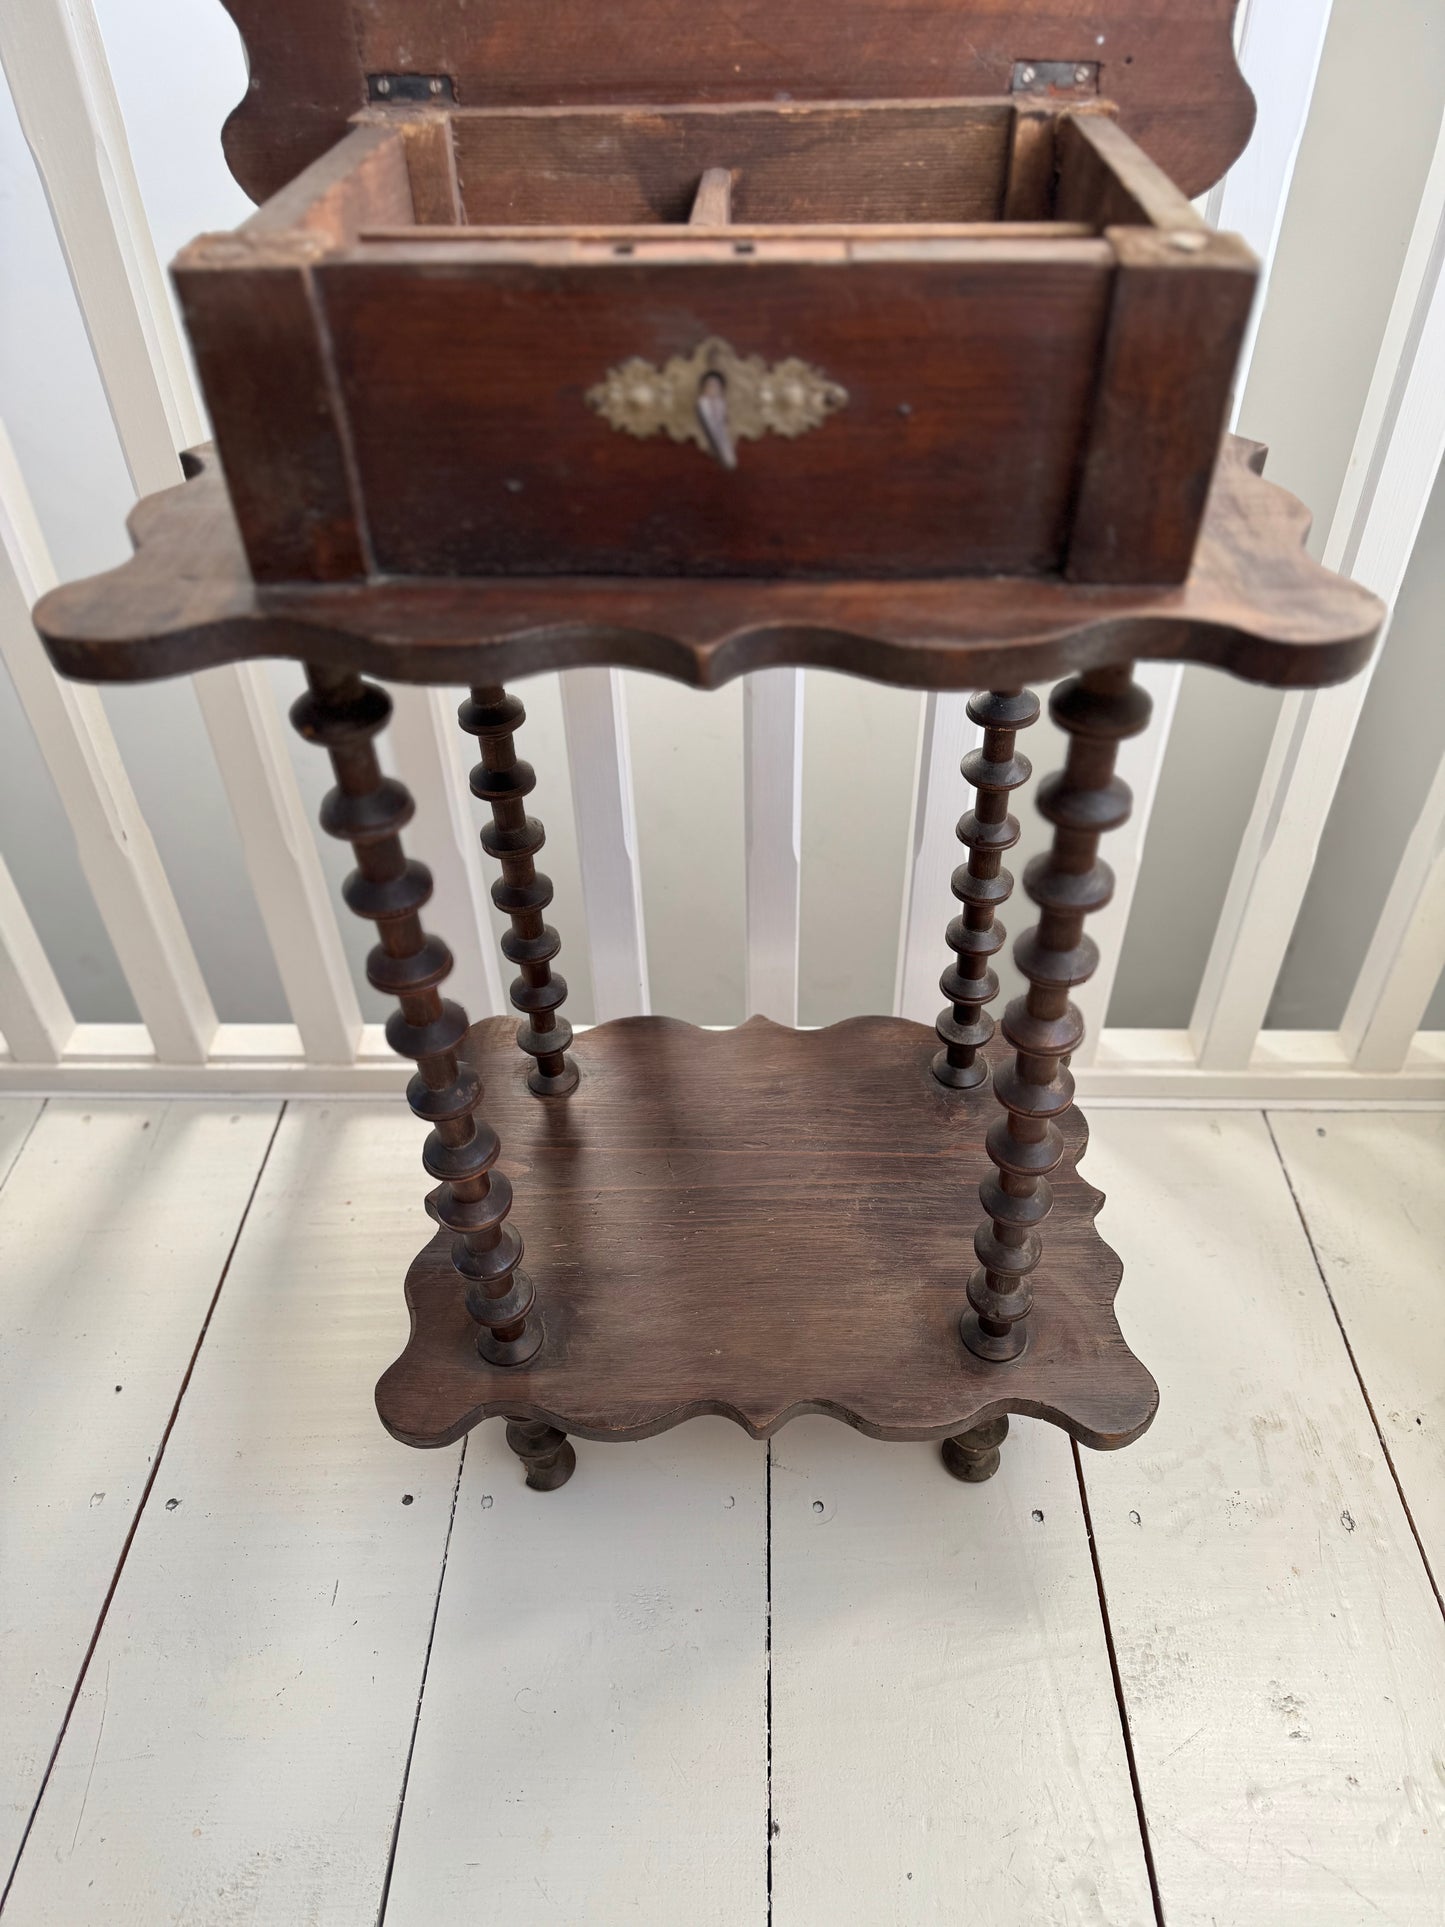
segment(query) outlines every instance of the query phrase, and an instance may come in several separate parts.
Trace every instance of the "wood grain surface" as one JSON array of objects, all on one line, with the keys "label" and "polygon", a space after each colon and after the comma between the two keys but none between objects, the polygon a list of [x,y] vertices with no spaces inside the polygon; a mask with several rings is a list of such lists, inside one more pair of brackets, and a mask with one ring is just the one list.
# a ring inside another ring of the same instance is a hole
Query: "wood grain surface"
[{"label": "wood grain surface", "polygon": [[349,117],[368,105],[368,75],[414,74],[441,78],[462,106],[909,98],[1007,96],[1019,61],[1097,62],[1099,91],[1118,103],[1123,124],[1191,197],[1217,180],[1242,150],[1253,126],[1254,102],[1235,62],[1231,28],[1237,0],[1098,0],[1086,10],[1063,0],[812,0],[782,8],[772,0],[740,0],[701,19],[687,0],[635,0],[602,14],[585,0],[552,0],[541,28],[535,7],[518,0],[464,8],[452,0],[313,0],[279,9],[272,0],[224,0],[247,45],[251,88],[228,122],[224,146],[234,175],[259,201],[275,191],[339,137]]},{"label": "wood grain surface", "polygon": [[[1030,574],[1059,566],[1114,283],[1113,255],[1104,241],[1029,242],[937,244],[824,247],[821,259],[774,259],[719,246],[716,260],[649,262],[623,252],[590,266],[487,259],[476,245],[371,246],[312,269],[354,458],[354,497],[368,526],[377,572],[394,575],[831,575]],[[657,369],[712,336],[773,367],[797,355],[847,391],[847,404],[809,433],[750,441],[732,471],[689,442],[620,432],[587,404],[591,389],[637,356]],[[1148,494],[1172,499],[1170,450],[1159,447]],[[1199,443],[1206,480],[1219,423]],[[222,435],[227,471],[246,470]]]},{"label": "wood grain surface", "polygon": [[806,221],[989,221],[1001,212],[1013,107],[1003,99],[985,101],[797,103],[744,108],[596,108],[453,114],[452,118],[460,192],[467,224],[505,223],[685,222],[701,175],[714,166],[733,172],[733,217],[741,222]]},{"label": "wood grain surface", "polygon": [[1092,1227],[1101,1198],[1073,1169],[1088,1139],[1077,1109],[1061,1120],[1065,1146],[1026,1353],[1007,1367],[987,1365],[965,1352],[957,1328],[972,1258],[973,1190],[989,1167],[982,1136],[999,1112],[989,1091],[947,1092],[932,1075],[933,1032],[900,1019],[866,1018],[800,1033],[757,1017],[737,1030],[710,1032],[664,1017],[603,1024],[575,1039],[581,1082],[571,1098],[540,1102],[528,1092],[507,1019],[474,1025],[464,1054],[481,1070],[545,1331],[541,1349],[526,1367],[496,1368],[481,1358],[442,1233],[420,1255],[407,1278],[413,1337],[378,1385],[378,1408],[388,1429],[409,1444],[444,1445],[490,1414],[542,1419],[584,1439],[641,1438],[704,1412],[731,1417],[759,1438],[800,1412],[822,1411],[880,1439],[934,1439],[1008,1411],[1051,1419],[1101,1449],[1128,1444],[1154,1416],[1154,1381],[1123,1344],[1111,1309],[1121,1267]]},{"label": "wood grain surface", "polygon": [[225,488],[211,457],[188,457],[195,479],[140,503],[130,521],[138,554],[118,569],[53,591],[38,603],[34,618],[57,670],[84,681],[142,680],[254,657],[290,657],[359,668],[397,681],[490,684],[558,668],[599,665],[643,668],[701,688],[715,688],[752,669],[788,665],[825,667],[909,687],[1008,688],[1096,665],[1159,658],[1210,663],[1242,678],[1287,687],[1320,686],[1348,678],[1368,659],[1385,613],[1378,599],[1318,566],[1302,548],[1310,517],[1295,497],[1259,479],[1263,450],[1231,437],[1218,467],[1195,566],[1181,588],[1084,586],[1055,579],[786,582],[570,578],[387,581],[262,591],[246,568]]}]

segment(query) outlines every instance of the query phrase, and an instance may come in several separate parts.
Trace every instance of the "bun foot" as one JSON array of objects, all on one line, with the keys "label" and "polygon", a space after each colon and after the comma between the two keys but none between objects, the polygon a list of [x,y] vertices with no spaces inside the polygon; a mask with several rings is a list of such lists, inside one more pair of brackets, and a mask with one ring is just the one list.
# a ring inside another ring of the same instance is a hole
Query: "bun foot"
[{"label": "bun foot", "polygon": [[1000,1467],[1000,1447],[1009,1430],[1008,1417],[1002,1417],[982,1424],[956,1436],[942,1440],[941,1455],[944,1465],[951,1475],[964,1482],[981,1483],[993,1477]]},{"label": "bun foot", "polygon": [[509,1447],[525,1463],[527,1487],[537,1491],[553,1491],[564,1485],[572,1475],[576,1465],[575,1451],[564,1432],[541,1421],[512,1421],[507,1422],[506,1437]]}]

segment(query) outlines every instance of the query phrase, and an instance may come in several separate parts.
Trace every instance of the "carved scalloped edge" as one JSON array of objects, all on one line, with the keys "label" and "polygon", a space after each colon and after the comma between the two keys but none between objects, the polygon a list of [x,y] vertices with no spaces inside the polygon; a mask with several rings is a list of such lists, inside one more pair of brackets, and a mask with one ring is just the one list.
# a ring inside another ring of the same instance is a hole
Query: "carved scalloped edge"
[{"label": "carved scalloped edge", "polygon": [[[1067,1148],[1055,1182],[1072,1175],[1079,1187],[1069,1215],[1084,1218],[1107,1265],[1104,1295],[1092,1301],[1090,1337],[1095,1356],[1104,1361],[1116,1397],[1127,1373],[1137,1415],[1129,1426],[1104,1432],[1090,1421],[1085,1397],[1020,1396],[1007,1390],[1008,1367],[983,1366],[958,1346],[959,1406],[947,1420],[913,1426],[872,1416],[862,1404],[813,1395],[770,1410],[722,1398],[690,1398],[616,1425],[582,1423],[560,1402],[549,1403],[525,1397],[526,1371],[503,1375],[468,1351],[467,1365],[497,1388],[459,1408],[454,1418],[436,1433],[416,1434],[388,1416],[390,1379],[434,1354],[430,1326],[446,1315],[456,1282],[446,1253],[451,1235],[440,1231],[413,1259],[403,1287],[410,1321],[407,1343],[375,1387],[377,1409],[383,1425],[399,1442],[424,1449],[449,1445],[492,1416],[544,1421],[575,1437],[602,1442],[644,1440],[701,1415],[728,1418],[757,1440],[767,1438],[791,1420],[811,1413],[831,1417],[870,1437],[889,1442],[935,1442],[1000,1416],[1021,1415],[1056,1424],[1082,1445],[1099,1450],[1121,1449],[1146,1432],[1157,1412],[1160,1392],[1152,1375],[1127,1346],[1113,1308],[1123,1275],[1123,1262],[1097,1231],[1096,1221],[1106,1195],[1085,1181],[1076,1169],[1088,1149],[1089,1129],[1077,1105],[1058,1119]],[[848,1030],[888,1021],[933,1043],[931,1031],[903,1020],[860,1016],[792,1035],[819,1049],[844,1049]],[[736,1031],[708,1030],[671,1017],[621,1019],[598,1030],[633,1024],[668,1025],[716,1047]],[[1047,1257],[1036,1278],[1036,1299],[1046,1304]],[[787,1029],[762,1016],[753,1016],[743,1028]],[[539,1277],[538,1304],[546,1334],[546,1282]],[[548,1355],[545,1336],[539,1363]]]},{"label": "carved scalloped edge", "polygon": [[[354,0],[294,0],[284,9],[273,0],[220,0],[237,27],[248,60],[248,90],[225,121],[221,142],[232,174],[257,201],[273,194],[342,136],[349,116],[367,106]],[[1210,93],[1204,104],[1192,93],[1181,111],[1175,49],[1114,62],[1107,84],[1126,124],[1192,198],[1224,174],[1249,142],[1257,106],[1233,54],[1233,19],[1240,0],[1180,0],[1183,14],[1206,5],[1215,17],[1189,24],[1201,36],[1192,78],[1207,70]],[[951,72],[958,94],[1007,94],[1014,54],[1044,55],[1033,42],[1057,27],[1058,7],[1039,0],[1018,0],[1008,39],[981,54],[980,39],[939,0],[943,37],[956,41],[956,62],[942,48],[923,62],[917,85],[893,88],[897,97],[936,98],[939,72]],[[777,47],[778,70],[739,96],[729,94],[728,20],[723,17],[709,38],[710,56],[696,90],[699,100],[766,99],[784,89],[798,99],[825,97],[809,87],[810,65],[803,47]],[[556,72],[556,86],[533,79],[517,91],[506,74],[498,75],[492,106],[595,101],[588,74],[568,73],[563,65]],[[1116,48],[1127,44],[1130,16],[1150,11],[1136,3],[1093,6],[1063,59],[1095,57],[1101,23]],[[412,71],[428,70],[444,56],[438,43],[416,44],[415,0],[397,0],[399,64]],[[671,63],[667,87],[649,86],[645,72],[645,40],[640,39],[627,81],[616,88],[617,101],[659,103],[679,98]],[[467,30],[465,12],[448,18],[439,38]],[[484,36],[490,21],[481,14],[473,31]],[[1200,118],[1207,113],[1208,139],[1201,139]],[[646,30],[646,13],[640,9],[639,36]],[[1187,137],[1174,132],[1189,117]],[[747,37],[745,21],[733,30]],[[479,73],[492,64],[479,58]]]},{"label": "carved scalloped edge", "polygon": [[[1278,687],[1319,687],[1345,680],[1368,661],[1386,612],[1375,596],[1318,565],[1305,548],[1312,516],[1296,496],[1262,478],[1263,448],[1231,437],[1224,445],[1194,573],[1181,587],[1078,585],[1055,579],[906,579],[884,582],[607,577],[383,579],[359,584],[258,589],[246,568],[215,455],[199,449],[186,457],[193,479],[139,502],[127,523],[137,552],[116,570],[50,592],[36,607],[35,620],[58,671],[84,681],[143,680],[261,656],[352,666],[393,681],[451,684],[504,681],[553,669],[607,665],[642,669],[710,690],[754,669],[787,665],[833,668],[899,686],[974,689],[1009,680],[1034,681],[1133,658],[1193,661]],[[630,620],[608,620],[609,604],[630,611]]]}]

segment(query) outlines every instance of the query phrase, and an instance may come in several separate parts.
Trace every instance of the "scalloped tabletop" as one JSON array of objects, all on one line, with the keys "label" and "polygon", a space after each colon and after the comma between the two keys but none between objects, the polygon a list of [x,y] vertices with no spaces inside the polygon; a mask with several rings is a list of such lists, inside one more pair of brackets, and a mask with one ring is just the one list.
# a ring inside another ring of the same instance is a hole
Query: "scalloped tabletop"
[{"label": "scalloped tabletop", "polygon": [[488,1119],[498,1131],[543,1328],[543,1348],[523,1372],[482,1359],[442,1231],[413,1262],[406,1284],[412,1335],[376,1389],[379,1416],[398,1439],[439,1447],[491,1414],[543,1420],[584,1439],[645,1438],[702,1413],[722,1414],[760,1438],[801,1412],[824,1412],[878,1439],[941,1439],[1009,1412],[1046,1418],[1098,1450],[1124,1446],[1149,1426],[1159,1399],[1154,1380],[1125,1345],[1113,1309],[1123,1267],[1094,1227],[1103,1196],[1077,1174],[1088,1131],[1076,1107],[1059,1118],[1066,1154],[1050,1181],[1054,1199],[1025,1353],[1003,1370],[976,1359],[960,1341],[979,1179],[991,1171],[983,1136],[1000,1112],[989,1088],[951,1093],[930,1074],[937,1038],[923,1025],[892,1018],[854,1018],[822,1030],[792,1031],[761,1017],[718,1033],[665,1017],[618,1019],[579,1034],[573,1046],[582,1081],[569,1098],[539,1103],[528,1090],[510,1019],[488,1019],[472,1027],[463,1055],[483,1073]]},{"label": "scalloped tabletop", "polygon": [[146,680],[252,658],[285,657],[356,669],[402,683],[491,684],[558,668],[608,665],[648,670],[700,688],[715,688],[755,668],[790,665],[828,668],[902,686],[953,689],[1013,687],[1108,663],[1165,658],[1211,665],[1247,680],[1285,687],[1318,687],[1345,680],[1367,661],[1386,613],[1374,595],[1322,568],[1305,552],[1310,515],[1294,496],[1262,479],[1263,449],[1229,437],[1221,454],[1194,570],[1183,585],[1089,586],[1054,577],[798,581],[721,578],[546,577],[378,578],[358,584],[258,586],[249,575],[220,471],[208,451],[190,459],[194,478],[139,503],[130,520],[136,555],[116,570],[53,590],[36,606],[35,622],[60,673],[96,682]]}]

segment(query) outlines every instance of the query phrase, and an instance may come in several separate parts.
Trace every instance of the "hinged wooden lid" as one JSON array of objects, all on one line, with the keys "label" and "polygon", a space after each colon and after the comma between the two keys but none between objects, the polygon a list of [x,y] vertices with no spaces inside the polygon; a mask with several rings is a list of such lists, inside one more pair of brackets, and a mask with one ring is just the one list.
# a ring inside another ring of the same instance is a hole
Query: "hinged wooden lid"
[{"label": "hinged wooden lid", "polygon": [[251,71],[248,94],[226,123],[225,150],[235,178],[258,200],[269,197],[338,139],[349,117],[376,98],[421,98],[464,107],[1007,96],[1018,62],[1098,63],[1100,93],[1118,104],[1122,124],[1191,197],[1215,182],[1242,151],[1252,130],[1255,103],[1236,65],[1231,25],[1238,0],[910,0],[732,0],[715,8],[693,0],[326,0],[223,0],[246,42]]}]

